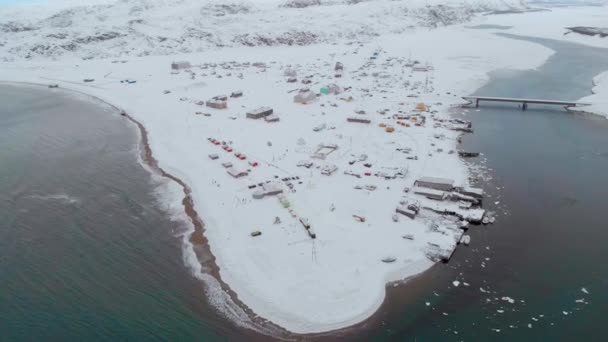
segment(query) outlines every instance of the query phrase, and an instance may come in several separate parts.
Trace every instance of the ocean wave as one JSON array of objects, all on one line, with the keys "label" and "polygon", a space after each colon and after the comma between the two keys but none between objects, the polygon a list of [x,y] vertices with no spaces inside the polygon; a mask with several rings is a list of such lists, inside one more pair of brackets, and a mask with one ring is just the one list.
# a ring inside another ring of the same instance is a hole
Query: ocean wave
[{"label": "ocean wave", "polygon": [[57,193],[59,194],[39,195],[30,195],[25,197],[27,198],[46,201],[59,201],[65,204],[76,204],[81,202],[82,201],[78,198],[65,193]]}]

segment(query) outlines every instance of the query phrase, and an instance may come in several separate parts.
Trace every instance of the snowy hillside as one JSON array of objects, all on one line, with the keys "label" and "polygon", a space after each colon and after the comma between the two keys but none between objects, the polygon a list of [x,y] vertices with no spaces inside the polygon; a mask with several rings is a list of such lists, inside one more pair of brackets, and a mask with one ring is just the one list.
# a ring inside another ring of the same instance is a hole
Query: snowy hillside
[{"label": "snowy hillside", "polygon": [[356,40],[368,40],[385,33],[399,33],[418,27],[437,27],[469,20],[475,12],[526,7],[526,0],[461,0],[457,1],[421,0],[257,0],[250,1],[234,0],[115,0],[71,1],[53,1],[46,5],[22,6],[0,9],[0,61],[49,58],[103,58],[125,56],[165,55],[175,53],[199,52],[226,46],[306,45],[324,42]]}]

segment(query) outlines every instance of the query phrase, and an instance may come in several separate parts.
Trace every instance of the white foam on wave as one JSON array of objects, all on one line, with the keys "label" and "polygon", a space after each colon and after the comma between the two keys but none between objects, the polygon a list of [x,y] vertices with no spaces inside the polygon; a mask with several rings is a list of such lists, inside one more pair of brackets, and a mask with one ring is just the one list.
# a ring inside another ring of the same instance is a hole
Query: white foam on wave
[{"label": "white foam on wave", "polygon": [[59,201],[65,204],[76,204],[81,202],[82,201],[78,198],[65,193],[57,193],[59,194],[39,195],[30,195],[25,197],[27,198],[46,201]]},{"label": "white foam on wave", "polygon": [[235,323],[239,326],[257,331],[261,331],[251,320],[245,311],[233,301],[229,294],[223,289],[220,283],[215,277],[208,273],[204,272],[203,268],[197,258],[192,244],[189,239],[190,234],[195,230],[193,228],[182,236],[182,245],[183,259],[185,264],[196,278],[202,281],[205,286],[205,294],[211,305],[216,308],[221,315]]},{"label": "white foam on wave", "polygon": [[[244,310],[234,302],[228,293],[223,290],[219,280],[210,274],[205,272],[194,251],[194,247],[189,238],[194,230],[194,226],[183,208],[184,189],[180,184],[161,175],[149,165],[142,157],[143,146],[141,137],[142,133],[135,123],[131,123],[138,136],[136,148],[136,157],[138,164],[150,174],[153,189],[153,194],[157,201],[157,205],[162,209],[171,221],[179,224],[181,229],[173,229],[173,233],[182,238],[182,255],[185,266],[191,271],[192,275],[203,282],[205,294],[211,305],[217,309],[219,313],[239,326],[247,328],[255,331],[262,332],[259,326],[255,325]],[[101,99],[77,92],[68,92],[74,96],[82,96],[81,99],[106,105],[109,110],[116,111],[111,105]]]},{"label": "white foam on wave", "polygon": [[184,264],[194,277],[202,281],[204,289],[205,295],[211,305],[225,318],[242,327],[263,333],[262,329],[253,322],[248,315],[238,304],[234,302],[229,293],[224,290],[219,280],[205,270],[198,259],[194,250],[194,246],[190,240],[191,235],[195,229],[190,217],[186,213],[183,206],[184,190],[181,185],[174,181],[166,178],[153,171],[141,158],[141,156],[137,159],[143,167],[150,172],[154,189],[153,193],[159,205],[171,221],[180,225],[172,230],[176,237],[181,238],[182,244],[182,257]]}]

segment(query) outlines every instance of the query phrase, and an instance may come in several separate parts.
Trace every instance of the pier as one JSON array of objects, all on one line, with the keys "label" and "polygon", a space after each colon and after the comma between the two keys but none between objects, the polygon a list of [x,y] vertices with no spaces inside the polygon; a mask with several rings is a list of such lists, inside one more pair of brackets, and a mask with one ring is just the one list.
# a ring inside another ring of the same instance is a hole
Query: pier
[{"label": "pier", "polygon": [[502,102],[517,103],[521,103],[521,110],[526,110],[529,104],[560,105],[567,109],[572,107],[587,106],[591,104],[587,103],[584,103],[572,101],[562,101],[556,100],[536,99],[515,98],[499,97],[473,96],[463,96],[462,98],[469,102],[465,105],[471,105],[474,103],[476,108],[479,107],[479,103],[482,101],[493,102]]}]

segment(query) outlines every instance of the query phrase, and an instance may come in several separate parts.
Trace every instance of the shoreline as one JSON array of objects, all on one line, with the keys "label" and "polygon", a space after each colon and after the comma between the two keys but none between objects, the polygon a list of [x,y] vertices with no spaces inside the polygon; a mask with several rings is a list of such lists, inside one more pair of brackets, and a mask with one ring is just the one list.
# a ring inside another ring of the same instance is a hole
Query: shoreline
[{"label": "shoreline", "polygon": [[[423,271],[403,279],[386,282],[384,287],[385,295],[379,306],[366,318],[354,324],[339,328],[326,331],[310,333],[299,333],[291,332],[258,315],[249,307],[239,300],[238,295],[220,278],[219,267],[215,262],[216,258],[211,251],[208,240],[204,235],[205,225],[195,208],[191,188],[181,179],[167,172],[159,166],[149,143],[148,132],[144,125],[120,107],[94,95],[75,89],[61,86],[57,89],[86,97],[109,107],[119,115],[124,117],[137,128],[138,139],[138,156],[143,163],[142,166],[152,174],[177,183],[182,189],[184,196],[181,201],[184,212],[192,225],[193,229],[185,232],[186,242],[190,245],[200,267],[205,269],[205,273],[211,276],[220,284],[221,288],[238,307],[245,312],[251,323],[245,322],[239,322],[224,315],[221,309],[213,305],[220,315],[224,316],[230,323],[245,329],[256,336],[250,336],[252,340],[264,340],[269,337],[287,341],[294,340],[314,340],[330,338],[340,338],[359,333],[363,330],[382,321],[381,317],[389,310],[393,301],[390,297],[398,295],[401,303],[404,293],[408,292],[407,300],[415,299],[409,295],[409,288],[417,288],[424,283],[425,275],[428,275],[442,263],[438,261]],[[11,86],[40,87],[48,88],[46,84],[30,82],[0,81],[0,83]],[[206,285],[205,281],[192,274]]]},{"label": "shoreline", "polygon": [[[255,326],[249,328],[257,329],[264,328],[268,325],[273,329],[280,329],[280,327],[272,325],[272,322],[266,322],[262,325],[255,321],[255,314],[252,310],[239,300],[237,295],[221,278],[219,272],[219,267],[215,261],[215,257],[210,250],[209,243],[204,234],[205,227],[204,222],[194,207],[194,202],[191,195],[192,190],[185,182],[162,169],[153,155],[153,151],[148,143],[148,133],[144,125],[124,111],[119,113],[124,116],[132,123],[136,125],[140,133],[140,141],[143,148],[139,148],[140,156],[149,168],[159,175],[177,183],[183,188],[184,196],[181,202],[185,213],[189,219],[194,228],[187,238],[198,261],[201,267],[206,266],[206,271],[218,281],[222,290],[226,292],[230,299],[246,312],[248,317],[252,320]],[[231,322],[238,325],[238,323],[231,320]],[[118,108],[112,105],[116,110]]]},{"label": "shoreline", "polygon": [[[201,268],[207,265],[206,272],[220,283],[221,288],[239,308],[245,312],[254,325],[240,323],[226,317],[229,322],[238,326],[242,324],[248,329],[262,334],[266,336],[279,337],[287,337],[288,331],[262,318],[238,299],[238,295],[221,279],[218,266],[215,261],[215,257],[210,249],[208,241],[204,234],[204,223],[195,208],[191,189],[185,182],[161,168],[158,163],[148,142],[148,132],[144,125],[121,108],[97,96],[78,90],[61,86],[57,89],[81,95],[107,105],[119,115],[124,117],[137,128],[138,136],[138,156],[151,174],[167,179],[176,183],[182,188],[184,196],[181,202],[185,213],[193,227],[192,232],[186,231],[187,242],[191,244],[194,253]],[[30,82],[0,81],[0,84],[11,86],[38,87],[48,88],[45,84]],[[221,310],[216,308],[221,315]]]},{"label": "shoreline", "polygon": [[[226,317],[229,322],[253,332],[261,334],[262,336],[251,337],[255,340],[266,337],[276,338],[282,340],[321,339],[343,337],[355,334],[381,320],[382,316],[392,301],[390,297],[399,294],[400,300],[404,292],[411,287],[417,287],[417,283],[438,266],[442,262],[436,262],[430,267],[420,272],[406,278],[385,283],[383,300],[375,310],[366,318],[356,323],[344,327],[320,332],[308,333],[299,333],[291,332],[258,315],[249,307],[239,300],[238,295],[221,279],[215,255],[211,252],[208,240],[204,235],[205,225],[195,208],[191,189],[184,181],[161,168],[158,164],[149,143],[148,132],[144,125],[120,107],[92,94],[76,89],[60,86],[59,90],[71,92],[99,102],[108,106],[119,115],[124,117],[137,128],[138,136],[138,155],[144,166],[151,174],[167,179],[176,183],[180,186],[184,194],[181,204],[193,228],[185,232],[186,242],[190,245],[200,267],[205,269],[205,273],[211,276],[220,284],[221,288],[237,306],[245,312],[253,325],[248,324]],[[47,88],[47,84],[29,82],[0,81],[0,83],[12,86],[39,87]],[[207,285],[205,281],[193,274],[192,275]],[[225,316],[221,310],[216,307],[220,315]]]},{"label": "shoreline", "polygon": [[[216,280],[220,282],[221,289],[246,313],[248,318],[253,322],[253,326],[246,327],[277,338],[288,339],[311,339],[345,335],[360,331],[375,325],[377,320],[395,300],[392,294],[394,288],[399,289],[398,293],[408,292],[411,287],[420,282],[424,281],[424,275],[436,268],[436,263],[425,264],[422,269],[419,264],[411,264],[415,268],[403,269],[395,273],[387,273],[382,279],[378,279],[382,284],[382,291],[377,291],[376,302],[357,317],[353,317],[348,321],[335,322],[325,325],[328,330],[324,331],[316,328],[311,332],[292,332],[267,319],[262,318],[246,305],[238,299],[238,295],[223,281],[219,274],[220,269],[215,256],[211,251],[208,239],[204,234],[205,225],[194,206],[192,190],[185,182],[160,168],[157,161],[153,156],[145,126],[127,114],[126,117],[138,127],[143,145],[140,149],[140,154],[145,164],[166,178],[173,180],[182,187],[184,194],[181,204],[193,225],[194,230],[184,238],[184,242],[192,245],[192,249],[199,263],[196,267],[210,266],[207,272]],[[61,80],[57,79],[60,83],[60,89],[72,90],[107,104],[121,112],[120,108],[101,98],[83,91],[63,87]],[[473,78],[467,84],[467,88],[472,85],[477,88],[483,85],[487,80],[484,76],[481,83]],[[404,273],[409,276],[404,279],[396,279],[396,276]],[[253,328],[263,327],[262,331]],[[206,247],[210,253],[206,254]],[[41,82],[34,85],[42,85]],[[270,331],[264,328],[270,327]],[[249,292],[244,295],[251,295]]]}]

